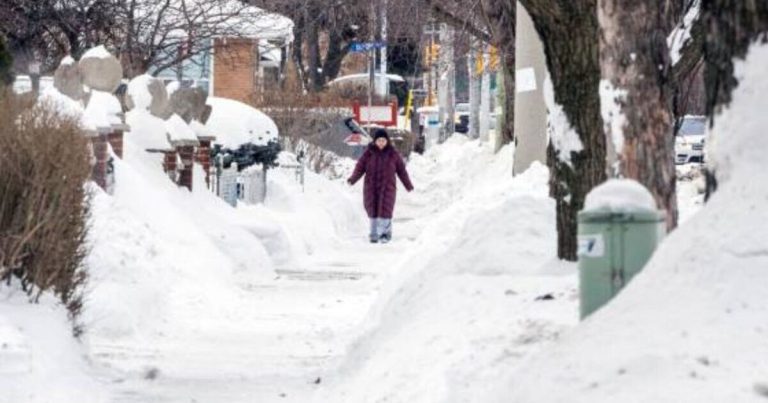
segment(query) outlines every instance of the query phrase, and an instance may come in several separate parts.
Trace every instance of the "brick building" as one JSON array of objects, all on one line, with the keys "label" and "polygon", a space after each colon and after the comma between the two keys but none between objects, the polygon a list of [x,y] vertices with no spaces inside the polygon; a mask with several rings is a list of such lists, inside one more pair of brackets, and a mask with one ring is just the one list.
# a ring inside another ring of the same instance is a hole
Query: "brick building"
[{"label": "brick building", "polygon": [[278,85],[283,74],[290,44],[286,37],[282,39],[243,38],[216,38],[214,42],[213,56],[211,60],[212,69],[211,95],[237,100],[246,103],[251,103],[258,100],[263,91]]},{"label": "brick building", "polygon": [[293,39],[293,22],[288,18],[274,13],[265,13],[245,22],[234,24],[240,32],[224,37],[220,37],[210,40],[210,50],[199,54],[177,66],[158,72],[157,77],[167,82],[181,80],[184,87],[193,86],[206,89],[209,95],[219,97],[234,99],[246,103],[258,100],[263,91],[278,84],[282,77]]}]

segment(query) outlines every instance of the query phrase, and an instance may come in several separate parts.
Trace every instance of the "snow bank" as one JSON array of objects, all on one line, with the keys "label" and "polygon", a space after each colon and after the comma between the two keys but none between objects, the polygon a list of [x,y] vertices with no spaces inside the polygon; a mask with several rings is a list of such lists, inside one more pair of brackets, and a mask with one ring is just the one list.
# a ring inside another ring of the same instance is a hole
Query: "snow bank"
[{"label": "snow bank", "polygon": [[258,145],[264,145],[272,140],[276,140],[278,135],[278,128],[272,119],[260,111],[241,102],[229,99],[213,97],[209,97],[206,103],[212,107],[212,112],[206,126],[216,138],[215,143],[228,148],[238,148],[241,144],[252,143]]},{"label": "snow bank", "polygon": [[[219,329],[231,326],[249,307],[243,289],[250,283],[274,276],[273,267],[291,259],[290,247],[280,226],[268,217],[252,217],[244,211],[232,208],[205,189],[201,167],[195,172],[196,184],[194,193],[176,186],[162,171],[162,154],[146,154],[144,145],[134,143],[133,138],[147,137],[138,132],[125,137],[125,159],[115,159],[116,182],[114,196],[109,196],[97,188],[93,189],[93,214],[88,261],[91,279],[83,319],[87,331],[86,338],[92,350],[99,354],[117,344],[127,348],[155,348],[193,338],[199,328]],[[146,362],[127,360],[111,363],[126,371],[141,371]]]},{"label": "snow bank", "polygon": [[[554,274],[573,273],[573,267],[564,268],[553,263],[555,238],[554,203],[548,196],[548,170],[537,164],[520,176],[511,178],[513,148],[507,146],[497,157],[477,143],[457,137],[423,155],[414,157],[409,166],[424,206],[432,204],[439,213],[410,247],[384,285],[378,302],[371,311],[366,324],[368,331],[350,351],[338,377],[324,378],[323,387],[315,397],[318,402],[371,402],[376,401],[411,402],[465,401],[479,394],[487,382],[517,366],[519,359],[553,338],[575,321],[575,276]],[[536,298],[550,293],[553,300]]]},{"label": "snow bank", "polygon": [[[217,337],[238,337],[259,332],[243,324],[244,318],[263,320],[259,315],[268,310],[253,304],[266,304],[253,287],[275,287],[276,268],[296,270],[304,267],[306,257],[351,233],[364,234],[366,220],[359,201],[345,189],[321,176],[307,172],[305,192],[298,186],[293,170],[281,168],[270,170],[268,199],[265,205],[231,207],[207,190],[201,166],[195,166],[193,192],[177,187],[162,171],[162,155],[144,152],[167,129],[160,119],[151,120],[148,111],[137,109],[129,113],[129,118],[144,123],[133,127],[131,133],[125,137],[125,158],[115,160],[116,185],[113,197],[94,187],[92,226],[88,262],[91,278],[83,319],[87,332],[85,338],[92,355],[100,365],[106,365],[132,379],[141,379],[149,368],[156,368],[166,377],[198,376],[211,370],[199,361],[190,365],[182,358],[191,351],[203,351],[206,360],[215,354]],[[216,361],[218,376],[242,376],[248,371],[240,364]],[[263,349],[280,343],[279,339]]]},{"label": "snow bank", "polygon": [[132,79],[127,86],[127,92],[134,104],[134,110],[149,110],[152,100],[152,96],[149,90],[150,82],[155,79],[155,78],[147,74],[143,74]]},{"label": "snow bank", "polygon": [[297,264],[304,267],[304,260],[318,251],[324,250],[349,237],[366,234],[367,217],[362,207],[362,203],[358,196],[349,192],[343,179],[330,181],[324,176],[305,169],[305,183],[303,191],[296,177],[296,170],[290,166],[297,164],[295,155],[283,151],[279,158],[287,168],[281,167],[269,170],[267,197],[263,205],[246,205],[240,204],[238,208],[257,219],[263,217],[274,220],[284,230]]},{"label": "snow bank", "polygon": [[651,193],[645,187],[635,180],[627,179],[611,179],[595,188],[587,195],[583,211],[608,211],[616,213],[636,211],[656,210],[656,203]]},{"label": "snow bank", "polygon": [[126,113],[126,124],[130,127],[130,131],[125,135],[131,137],[131,144],[142,150],[150,150],[159,151],[172,150],[173,148],[168,140],[167,131],[163,120],[152,115],[147,109],[141,108],[136,108]]},{"label": "snow bank", "polygon": [[4,284],[0,291],[0,391],[0,402],[9,403],[23,402],[28,403],[94,403],[111,401],[104,385],[95,380],[93,372],[85,358],[84,348],[73,338],[71,325],[67,319],[67,312],[51,295],[44,295],[39,304],[30,304],[26,295],[18,289],[15,284],[9,287]]},{"label": "snow bank", "polygon": [[168,134],[168,138],[173,144],[194,145],[198,145],[198,139],[194,130],[177,114],[173,114],[170,118],[165,121],[165,127]]},{"label": "snow bank", "polygon": [[715,121],[714,133],[719,139],[715,161],[721,187],[699,213],[667,238],[646,267],[619,296],[552,347],[526,364],[524,370],[510,372],[498,382],[495,392],[476,400],[487,402],[597,402],[764,401],[768,393],[768,360],[768,342],[766,322],[768,315],[768,249],[766,245],[768,214],[764,204],[768,198],[768,175],[763,167],[768,145],[763,139],[768,123],[765,94],[768,90],[768,45],[753,45],[746,62],[737,63],[736,72],[740,82],[730,107]]},{"label": "snow bank", "polygon": [[101,128],[110,128],[114,125],[119,125],[123,123],[121,116],[123,112],[119,101],[115,96],[107,92],[92,90],[90,93],[90,97],[83,116],[83,122],[86,128],[94,130]]},{"label": "snow bank", "polygon": [[42,88],[38,103],[51,107],[59,112],[64,116],[79,120],[83,118],[84,111],[84,107],[81,102],[74,100],[58,91],[54,86],[43,89]]}]

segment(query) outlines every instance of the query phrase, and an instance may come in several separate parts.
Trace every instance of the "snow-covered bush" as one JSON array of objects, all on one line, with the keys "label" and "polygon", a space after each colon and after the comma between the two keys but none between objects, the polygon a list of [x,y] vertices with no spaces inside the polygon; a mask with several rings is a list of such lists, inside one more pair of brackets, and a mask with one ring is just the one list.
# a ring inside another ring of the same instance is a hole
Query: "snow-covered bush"
[{"label": "snow-covered bush", "polygon": [[35,300],[45,291],[52,290],[67,307],[74,317],[79,312],[81,303],[78,291],[86,277],[81,265],[85,255],[84,242],[87,229],[88,198],[85,186],[90,174],[87,140],[78,122],[44,105],[34,105],[33,101],[8,95],[0,97],[0,199],[0,280],[10,283],[12,278],[18,278],[26,292]]}]

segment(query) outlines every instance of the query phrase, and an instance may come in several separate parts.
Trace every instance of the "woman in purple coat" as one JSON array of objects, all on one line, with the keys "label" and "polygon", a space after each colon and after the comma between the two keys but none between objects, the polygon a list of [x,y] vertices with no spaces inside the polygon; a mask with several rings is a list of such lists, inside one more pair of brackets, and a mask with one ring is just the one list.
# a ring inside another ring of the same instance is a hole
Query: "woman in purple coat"
[{"label": "woman in purple coat", "polygon": [[371,221],[370,240],[373,244],[379,242],[385,243],[391,240],[392,217],[396,198],[396,183],[395,174],[399,177],[408,192],[414,189],[407,172],[402,157],[392,145],[386,131],[378,128],[374,133],[374,142],[370,144],[358,161],[352,175],[348,180],[349,185],[354,185],[364,174],[364,206]]}]

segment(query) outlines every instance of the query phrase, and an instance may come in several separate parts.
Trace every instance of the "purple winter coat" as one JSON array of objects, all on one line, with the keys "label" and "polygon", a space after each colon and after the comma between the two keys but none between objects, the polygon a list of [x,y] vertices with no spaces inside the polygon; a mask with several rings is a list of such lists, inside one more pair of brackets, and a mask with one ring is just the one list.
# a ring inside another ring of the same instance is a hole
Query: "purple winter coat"
[{"label": "purple winter coat", "polygon": [[353,185],[364,175],[364,205],[369,218],[392,218],[396,197],[396,174],[409,192],[414,189],[407,172],[403,159],[394,147],[390,144],[381,150],[371,143],[357,162],[355,169],[348,182]]}]

